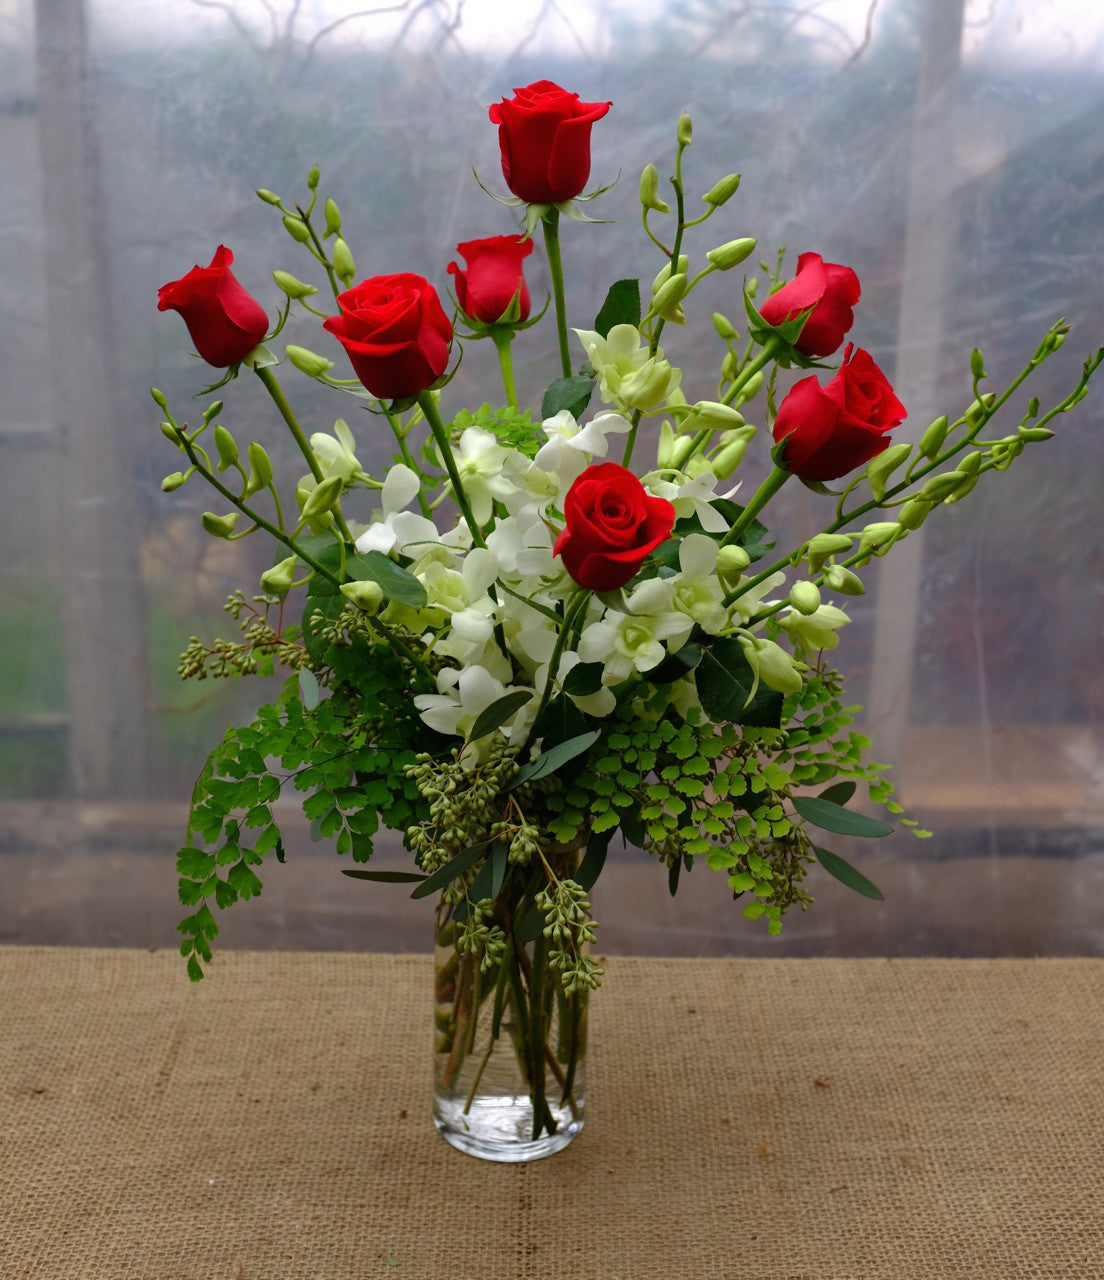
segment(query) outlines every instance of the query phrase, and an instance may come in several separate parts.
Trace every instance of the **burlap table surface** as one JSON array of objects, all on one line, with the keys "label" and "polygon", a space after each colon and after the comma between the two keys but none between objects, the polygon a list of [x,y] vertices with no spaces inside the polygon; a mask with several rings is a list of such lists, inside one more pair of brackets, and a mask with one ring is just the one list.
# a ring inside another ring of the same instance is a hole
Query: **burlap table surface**
[{"label": "burlap table surface", "polygon": [[202,985],[190,986],[174,954],[111,950],[0,948],[0,1276],[55,1280],[332,1280],[388,1276],[437,1280],[699,1280],[905,1280],[910,1277],[1104,1278],[1104,960],[611,960],[593,1007],[586,1131],[565,1153],[527,1166],[490,1165],[452,1151],[428,1122],[431,966],[427,956],[224,953]]}]

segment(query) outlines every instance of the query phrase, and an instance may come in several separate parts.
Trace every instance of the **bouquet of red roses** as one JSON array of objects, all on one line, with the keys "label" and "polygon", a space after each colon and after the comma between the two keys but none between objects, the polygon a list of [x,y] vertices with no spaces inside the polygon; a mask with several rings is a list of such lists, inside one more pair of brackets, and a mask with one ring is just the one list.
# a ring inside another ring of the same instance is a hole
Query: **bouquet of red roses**
[{"label": "bouquet of red roses", "polygon": [[[814,832],[882,836],[890,825],[848,804],[857,791],[899,816],[883,766],[869,761],[829,660],[870,563],[1014,460],[1082,397],[1102,355],[1091,356],[1069,394],[1048,409],[1036,401],[999,436],[992,423],[1022,383],[1063,344],[1067,326],[1057,323],[1006,387],[986,391],[982,355],[971,353],[965,409],[934,420],[913,443],[892,439],[907,412],[871,355],[849,339],[861,290],[855,270],[803,251],[791,276],[752,261],[755,239],[709,237],[710,225],[737,192],[738,174],[722,175],[690,208],[690,119],[679,120],[668,187],[648,163],[639,182],[642,225],[656,270],[615,283],[589,329],[569,325],[560,239],[563,218],[582,220],[592,129],[610,110],[542,80],[490,107],[518,228],[458,245],[447,301],[428,280],[405,272],[359,281],[342,214],[313,169],[304,206],[258,191],[311,261],[317,285],[281,269],[272,274],[283,301],[277,321],[235,281],[229,248],[161,290],[159,306],[182,314],[199,355],[232,378],[251,369],[300,449],[307,470],[288,484],[258,440],[243,446],[213,401],[196,428],[177,422],[160,393],[164,432],[183,457],[165,490],[202,478],[220,498],[202,522],[212,537],[268,536],[275,555],[255,594],[235,593],[228,606],[245,633],[239,641],[190,642],[181,673],[197,679],[287,668],[283,694],[214,749],[193,796],[188,842],[178,855],[184,956],[198,979],[217,928],[212,910],[259,893],[258,864],[285,851],[272,803],[290,782],[318,831],[353,861],[353,877],[412,881],[414,895],[438,894],[438,1125],[460,1145],[482,1152],[477,1116],[522,1107],[521,1146],[551,1149],[579,1127],[587,992],[599,982],[588,897],[615,834],[665,867],[671,888],[700,859],[749,917],[776,933],[788,908],[808,905],[807,872],[818,866],[869,897],[879,892]],[[392,465],[373,475],[356,456],[362,417],[307,434],[277,376],[279,366],[329,387],[394,435]],[[701,280],[731,272],[734,315],[714,314],[692,343],[715,349],[715,372],[704,387],[672,361],[663,342],[683,328]],[[448,385],[463,343],[488,338],[496,347],[503,386],[478,407],[452,405]],[[531,341],[550,308],[561,375],[536,398],[518,395],[511,356],[514,341]],[[823,528],[809,539],[767,525],[770,499],[794,477],[823,496]],[[410,872],[374,871],[368,864],[379,825],[398,830],[412,857]],[[553,291],[535,317],[524,270],[539,230]],[[770,460],[765,480],[738,502],[736,474],[750,449]],[[295,310],[316,332],[317,345],[271,347]]]}]

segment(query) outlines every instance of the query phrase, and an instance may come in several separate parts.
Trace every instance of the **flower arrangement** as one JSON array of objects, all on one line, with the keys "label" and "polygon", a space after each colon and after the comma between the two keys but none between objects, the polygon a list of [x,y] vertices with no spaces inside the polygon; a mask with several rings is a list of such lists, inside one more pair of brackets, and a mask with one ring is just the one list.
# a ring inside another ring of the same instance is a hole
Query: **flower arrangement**
[{"label": "flower arrangement", "polygon": [[[199,477],[218,493],[223,510],[202,515],[207,533],[230,542],[263,531],[277,550],[254,595],[237,592],[228,604],[242,638],[188,644],[180,670],[187,679],[289,670],[279,698],[215,747],[193,793],[187,843],[178,856],[184,956],[192,979],[201,979],[217,929],[214,911],[261,892],[256,867],[285,848],[272,803],[290,781],[319,832],[351,859],[350,877],[413,882],[415,896],[438,894],[438,1127],[468,1130],[506,1042],[522,1081],[529,1141],[546,1144],[579,1127],[587,993],[600,982],[588,897],[615,833],[665,867],[671,889],[701,859],[752,919],[776,934],[788,909],[808,905],[807,872],[818,866],[866,896],[879,891],[813,832],[883,836],[890,824],[848,804],[857,791],[905,824],[882,765],[871,761],[829,660],[868,565],[1015,459],[1082,398],[1104,352],[1088,358],[1072,391],[1047,409],[1034,399],[1005,435],[991,424],[1028,377],[1063,345],[1068,326],[1057,322],[1006,387],[987,392],[982,354],[971,353],[966,409],[934,420],[913,444],[891,437],[907,413],[870,354],[849,340],[861,287],[854,270],[805,251],[788,279],[778,263],[744,275],[758,245],[750,236],[690,247],[738,190],[738,174],[723,175],[690,210],[685,166],[692,122],[680,118],[667,199],[651,163],[640,180],[641,227],[659,266],[649,286],[618,280],[590,329],[569,327],[560,239],[562,218],[582,221],[592,130],[610,110],[542,80],[489,107],[520,228],[457,245],[449,303],[422,277],[404,272],[357,281],[341,212],[311,171],[305,207],[258,191],[308,257],[333,307],[317,307],[318,287],[280,269],[272,274],[284,301],[276,324],[234,278],[229,248],[160,290],[159,307],[181,313],[199,356],[231,378],[254,371],[308,467],[288,493],[261,442],[241,448],[214,400],[195,427],[176,420],[159,391],[163,432],[184,457],[166,492]],[[716,373],[704,389],[660,345],[686,325],[696,286],[712,272],[732,272],[739,319],[717,313],[693,342],[716,347]],[[283,363],[373,415],[307,436],[275,371]],[[561,374],[536,402],[518,397],[510,352],[551,312]],[[474,409],[449,405],[449,384],[462,343],[488,339],[496,346],[503,387]],[[794,477],[824,497],[824,527],[808,539],[768,526],[768,503]],[[413,861],[409,872],[377,871],[367,865],[380,825],[399,831]],[[338,345],[268,349],[295,309]],[[524,273],[540,229],[553,295],[536,316]],[[374,476],[357,459],[358,432],[392,432],[393,465]],[[773,465],[755,491],[736,501],[738,467],[753,446]],[[343,351],[354,378],[333,375]]]}]

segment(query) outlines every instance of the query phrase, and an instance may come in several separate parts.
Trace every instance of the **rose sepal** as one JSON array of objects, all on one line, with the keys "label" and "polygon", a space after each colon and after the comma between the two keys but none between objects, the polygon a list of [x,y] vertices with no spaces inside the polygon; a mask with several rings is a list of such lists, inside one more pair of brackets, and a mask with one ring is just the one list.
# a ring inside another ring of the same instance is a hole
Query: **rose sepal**
[{"label": "rose sepal", "polygon": [[833,367],[820,360],[804,355],[794,345],[814,307],[810,308],[779,326],[773,326],[763,319],[746,287],[743,295],[745,311],[749,322],[749,337],[758,345],[764,347],[773,342],[775,349],[772,354],[775,361],[782,368],[796,367],[804,369]]}]

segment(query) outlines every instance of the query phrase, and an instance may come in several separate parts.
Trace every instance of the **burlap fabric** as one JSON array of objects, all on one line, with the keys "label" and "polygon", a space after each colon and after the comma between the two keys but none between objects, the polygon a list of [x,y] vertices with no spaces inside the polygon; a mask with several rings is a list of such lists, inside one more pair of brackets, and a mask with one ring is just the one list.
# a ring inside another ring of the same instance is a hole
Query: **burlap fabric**
[{"label": "burlap fabric", "polygon": [[55,1280],[331,1280],[390,1276],[409,1280],[908,1280],[912,1277],[1104,1278],[1104,960],[611,960],[593,1010],[587,1130],[564,1154],[527,1166],[485,1165],[448,1148],[429,1126],[430,967],[428,957],[223,953],[205,983],[191,987],[173,954],[79,949],[0,948],[2,1043],[0,1047],[0,1276]]}]

